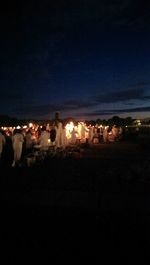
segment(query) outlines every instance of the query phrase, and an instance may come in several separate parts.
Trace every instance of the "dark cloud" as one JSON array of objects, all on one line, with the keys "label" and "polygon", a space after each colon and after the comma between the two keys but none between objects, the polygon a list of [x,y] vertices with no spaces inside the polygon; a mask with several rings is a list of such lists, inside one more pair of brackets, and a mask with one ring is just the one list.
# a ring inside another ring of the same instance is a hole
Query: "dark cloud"
[{"label": "dark cloud", "polygon": [[145,101],[146,100],[150,100],[150,96],[144,96]]},{"label": "dark cloud", "polygon": [[101,94],[95,98],[95,101],[98,103],[110,103],[125,102],[129,100],[145,100],[149,99],[149,96],[146,96],[144,95],[145,91],[143,88],[133,88],[126,90],[116,91],[108,93],[108,92]]},{"label": "dark cloud", "polygon": [[[149,112],[150,110],[150,106],[146,107],[139,107],[135,108],[123,109],[117,109],[115,110],[111,109],[96,111],[86,113],[82,113],[82,115],[91,117],[108,115],[117,115],[125,113],[134,113],[138,112],[136,113]],[[80,116],[79,114],[78,116]]]},{"label": "dark cloud", "polygon": [[[110,93],[107,92],[100,95],[95,98],[94,97],[88,98],[85,100],[67,100],[63,102],[59,103],[41,104],[33,104],[32,102],[28,102],[26,105],[24,101],[19,106],[14,108],[14,111],[19,114],[24,115],[40,116],[40,117],[48,115],[55,112],[56,111],[66,112],[66,116],[67,115],[67,111],[75,111],[78,113],[80,110],[82,115],[82,113],[83,109],[87,109],[91,108],[96,107],[104,103],[115,103],[122,102],[128,106],[134,103],[135,100],[141,100],[146,101],[150,100],[150,96],[146,95],[144,95],[144,89],[140,88],[133,88],[131,89],[119,91],[115,91]],[[89,117],[91,115],[97,115],[110,114],[110,115],[117,112],[123,112],[123,110],[114,110],[108,109],[108,111],[97,112],[93,112],[89,113]],[[127,110],[130,111],[135,110],[134,108],[131,108]],[[141,110],[142,112],[142,108],[138,108]]]},{"label": "dark cloud", "polygon": [[68,100],[70,101],[66,101],[63,106],[64,106],[64,109],[68,109],[69,110],[73,109],[77,110],[75,109],[80,109],[88,107],[92,107],[95,106],[95,102],[90,101],[92,102],[87,101],[79,100],[81,101],[77,100]]},{"label": "dark cloud", "polygon": [[48,115],[51,113],[58,111],[62,111],[79,110],[85,108],[91,107],[95,105],[95,103],[94,102],[88,103],[90,102],[79,101],[73,100],[69,100],[65,102],[60,104],[52,104],[36,105],[32,105],[28,106],[24,105],[23,106],[18,108],[18,106],[15,110],[18,114],[22,114],[36,116],[43,116]]},{"label": "dark cloud", "polygon": [[130,87],[138,87],[136,88],[142,87],[146,87],[150,85],[150,81],[146,80],[142,80],[144,81],[139,81],[130,85]]}]

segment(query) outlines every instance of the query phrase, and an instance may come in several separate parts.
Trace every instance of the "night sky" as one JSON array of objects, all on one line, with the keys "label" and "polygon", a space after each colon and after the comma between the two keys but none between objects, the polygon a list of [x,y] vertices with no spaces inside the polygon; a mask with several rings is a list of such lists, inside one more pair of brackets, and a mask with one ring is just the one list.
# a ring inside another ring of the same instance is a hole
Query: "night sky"
[{"label": "night sky", "polygon": [[107,119],[113,116],[139,118],[150,117],[150,1],[142,0],[116,0],[112,1],[106,0],[63,0],[17,1],[5,1],[5,6],[1,7],[0,11],[1,29],[0,54],[1,58],[0,63],[0,113],[19,118],[51,119],[58,110],[61,118],[69,117],[73,117],[79,120],[90,119]]}]

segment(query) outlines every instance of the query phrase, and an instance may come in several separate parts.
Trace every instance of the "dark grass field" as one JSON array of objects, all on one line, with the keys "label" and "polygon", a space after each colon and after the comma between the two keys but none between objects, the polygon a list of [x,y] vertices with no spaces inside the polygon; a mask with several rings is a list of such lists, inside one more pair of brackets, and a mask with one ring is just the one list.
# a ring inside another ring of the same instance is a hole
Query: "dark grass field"
[{"label": "dark grass field", "polygon": [[148,145],[130,141],[121,142],[88,146],[83,146],[80,157],[77,153],[73,157],[63,158],[48,158],[43,162],[30,168],[23,167],[19,168],[11,168],[8,163],[1,164],[1,168],[5,171],[1,175],[1,191],[2,197],[1,220],[1,229],[2,233],[1,240],[2,245],[1,264],[149,264],[150,248],[150,152]]}]

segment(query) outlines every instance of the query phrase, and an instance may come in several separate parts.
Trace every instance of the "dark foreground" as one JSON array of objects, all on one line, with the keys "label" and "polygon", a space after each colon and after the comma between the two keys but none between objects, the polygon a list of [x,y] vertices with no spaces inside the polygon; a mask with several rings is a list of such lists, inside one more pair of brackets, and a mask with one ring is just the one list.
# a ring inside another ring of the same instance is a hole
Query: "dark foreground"
[{"label": "dark foreground", "polygon": [[150,151],[147,147],[142,148],[135,143],[112,143],[107,145],[97,145],[83,150],[82,158],[47,158],[44,163],[32,168],[11,168],[1,165],[5,172],[1,176],[1,190],[2,196],[1,221],[2,238],[1,236],[2,247],[1,264],[117,264],[149,264],[150,234]]}]

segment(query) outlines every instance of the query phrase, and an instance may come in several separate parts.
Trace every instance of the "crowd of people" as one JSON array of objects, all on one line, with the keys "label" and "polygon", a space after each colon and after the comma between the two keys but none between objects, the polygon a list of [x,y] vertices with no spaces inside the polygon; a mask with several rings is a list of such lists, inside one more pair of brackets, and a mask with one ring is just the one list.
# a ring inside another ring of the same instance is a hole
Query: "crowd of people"
[{"label": "crowd of people", "polygon": [[0,158],[2,158],[6,145],[9,145],[8,149],[12,151],[12,161],[11,166],[15,167],[20,164],[22,157],[34,152],[37,148],[40,152],[47,152],[51,146],[55,151],[61,148],[64,149],[70,145],[75,145],[86,142],[90,144],[101,143],[105,143],[119,140],[122,135],[122,128],[114,126],[110,128],[109,126],[86,126],[86,124],[80,121],[76,126],[71,122],[64,125],[62,121],[57,121],[52,124],[48,124],[41,126],[33,124],[30,124],[30,126],[26,126],[13,128],[6,128],[0,131]]}]

